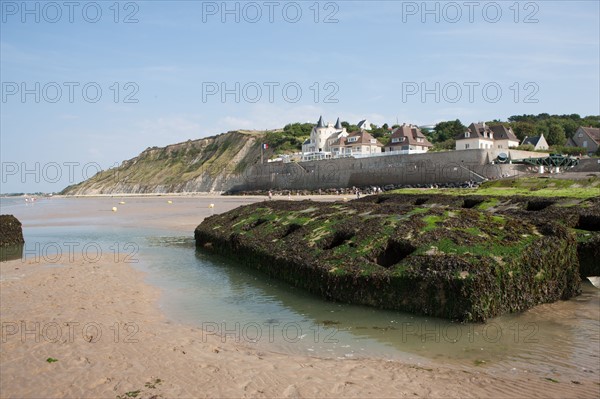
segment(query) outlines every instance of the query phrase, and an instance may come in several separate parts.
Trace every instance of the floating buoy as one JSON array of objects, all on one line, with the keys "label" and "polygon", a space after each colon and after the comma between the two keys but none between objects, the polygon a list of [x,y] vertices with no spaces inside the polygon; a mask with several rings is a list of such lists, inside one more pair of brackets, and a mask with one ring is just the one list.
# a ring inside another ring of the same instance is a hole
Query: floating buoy
[{"label": "floating buoy", "polygon": [[214,208],[214,204],[212,203],[207,206],[210,208]]},{"label": "floating buoy", "polygon": [[119,204],[125,204],[125,202],[124,201],[120,201]]},{"label": "floating buoy", "polygon": [[117,212],[117,207],[112,207],[112,211],[115,212]]},{"label": "floating buoy", "polygon": [[172,201],[170,200],[167,201],[168,204],[172,204]]}]

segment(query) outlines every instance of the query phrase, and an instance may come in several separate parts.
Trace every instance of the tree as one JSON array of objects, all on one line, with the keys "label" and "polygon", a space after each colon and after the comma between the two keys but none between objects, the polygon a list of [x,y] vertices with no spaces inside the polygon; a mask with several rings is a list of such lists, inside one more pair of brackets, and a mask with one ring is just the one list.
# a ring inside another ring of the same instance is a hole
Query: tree
[{"label": "tree", "polygon": [[513,124],[513,130],[515,134],[520,141],[522,141],[526,136],[529,137],[535,136],[535,127],[534,123],[530,122],[517,122]]},{"label": "tree", "polygon": [[535,126],[535,134],[536,136],[540,136],[542,134],[547,137],[548,135],[549,129],[548,125],[544,122],[537,122]]},{"label": "tree", "polygon": [[570,119],[564,119],[560,121],[560,123],[564,130],[565,134],[567,138],[572,137],[580,125],[580,123],[574,120]]},{"label": "tree", "polygon": [[454,138],[453,138],[440,142],[435,142],[431,150],[434,151],[454,150],[456,145],[456,142]]},{"label": "tree", "polygon": [[292,123],[286,125],[283,129],[286,134],[296,137],[300,137],[309,136],[311,131],[312,131],[313,125],[312,123]]},{"label": "tree", "polygon": [[357,125],[352,125],[345,121],[342,121],[341,123],[342,127],[346,128],[347,132],[351,132],[358,131],[358,129]]},{"label": "tree", "polygon": [[435,129],[435,134],[429,137],[435,142],[443,142],[449,139],[454,139],[456,136],[465,132],[466,128],[458,118],[454,121],[447,121],[436,124]]},{"label": "tree", "polygon": [[548,127],[548,133],[546,137],[549,145],[560,146],[564,145],[567,141],[564,128],[560,124],[556,123],[551,123]]}]

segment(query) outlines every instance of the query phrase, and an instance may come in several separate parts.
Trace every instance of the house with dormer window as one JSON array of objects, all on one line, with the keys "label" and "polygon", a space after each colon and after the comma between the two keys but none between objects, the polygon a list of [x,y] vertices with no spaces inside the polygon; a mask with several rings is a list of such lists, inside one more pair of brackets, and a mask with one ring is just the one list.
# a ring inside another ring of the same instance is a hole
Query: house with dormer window
[{"label": "house with dormer window", "polygon": [[342,137],[331,145],[331,150],[333,155],[338,157],[341,156],[367,156],[377,154],[382,152],[383,144],[381,143],[369,133],[364,130],[349,133],[347,137]]},{"label": "house with dormer window", "polygon": [[425,153],[433,146],[417,126],[407,124],[403,124],[392,132],[389,143],[385,147],[384,152],[391,152],[399,154],[406,154]]},{"label": "house with dormer window", "polygon": [[507,150],[511,148],[516,147],[520,144],[519,140],[511,129],[501,125],[487,126],[484,121],[477,123],[472,123],[465,132],[455,137],[456,143],[455,150],[480,149],[496,149]]}]

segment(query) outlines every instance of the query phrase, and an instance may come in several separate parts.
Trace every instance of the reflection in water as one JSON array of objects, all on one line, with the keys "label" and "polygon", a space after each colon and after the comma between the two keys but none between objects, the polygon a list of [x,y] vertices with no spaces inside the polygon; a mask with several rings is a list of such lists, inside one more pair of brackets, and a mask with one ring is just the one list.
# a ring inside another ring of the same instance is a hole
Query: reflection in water
[{"label": "reflection in water", "polygon": [[257,271],[240,266],[224,258],[196,252],[193,237],[174,236],[174,232],[148,229],[107,226],[71,226],[30,227],[24,230],[28,252],[37,244],[76,242],[82,247],[92,241],[109,254],[117,243],[133,242],[139,247],[133,266],[146,271],[148,282],[162,288],[161,306],[169,318],[201,327],[229,342],[236,341],[246,345],[287,353],[296,353],[327,357],[351,357],[372,356],[384,358],[398,358],[408,362],[424,364],[447,364],[457,368],[528,371],[550,375],[574,375],[583,372],[600,374],[599,357],[600,337],[600,291],[587,284],[583,285],[583,294],[571,300],[540,306],[521,314],[503,316],[482,324],[462,324],[398,312],[329,302]]},{"label": "reflection in water", "polygon": [[525,313],[500,317],[483,324],[463,324],[397,312],[329,302],[257,271],[240,266],[227,259],[194,251],[194,240],[188,237],[149,238],[148,266],[156,272],[154,283],[167,287],[163,305],[168,314],[178,320],[199,325],[209,332],[221,335],[223,340],[264,346],[277,351],[339,357],[373,356],[405,359],[423,363],[433,360],[467,368],[480,367],[522,370],[532,368],[542,372],[554,373],[559,369],[565,373],[586,370],[599,373],[598,354],[600,324],[598,310],[600,303],[599,291],[585,283],[582,295],[574,300],[539,306]]}]

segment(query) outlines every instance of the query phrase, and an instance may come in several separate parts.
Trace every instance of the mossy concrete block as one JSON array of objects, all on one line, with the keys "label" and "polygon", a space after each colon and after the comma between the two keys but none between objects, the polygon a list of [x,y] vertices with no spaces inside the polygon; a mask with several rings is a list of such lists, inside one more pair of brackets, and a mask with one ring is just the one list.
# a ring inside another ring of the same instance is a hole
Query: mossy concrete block
[{"label": "mossy concrete block", "polygon": [[12,215],[0,215],[0,247],[12,246],[22,244],[24,243],[24,240],[22,230],[22,224],[17,218]]},{"label": "mossy concrete block", "polygon": [[481,321],[506,313],[523,311],[535,305],[573,297],[581,291],[576,236],[569,228],[553,221],[531,223],[526,219],[490,212],[478,206],[478,199],[470,199],[469,203],[410,197],[386,196],[370,200],[341,203],[317,203],[310,201],[272,201],[245,206],[205,219],[195,230],[196,245],[201,250],[219,253],[331,300],[405,311],[463,321]]}]

